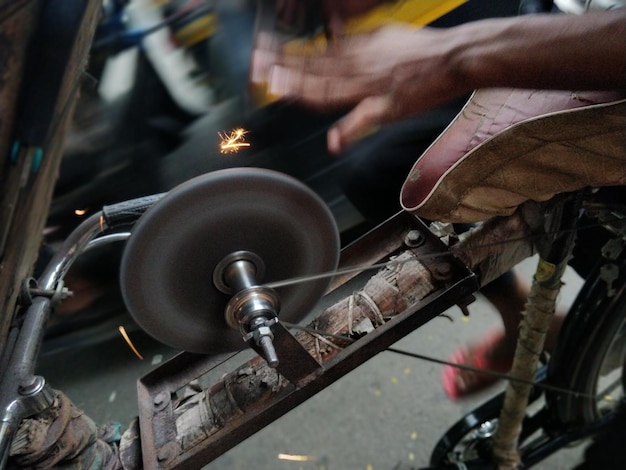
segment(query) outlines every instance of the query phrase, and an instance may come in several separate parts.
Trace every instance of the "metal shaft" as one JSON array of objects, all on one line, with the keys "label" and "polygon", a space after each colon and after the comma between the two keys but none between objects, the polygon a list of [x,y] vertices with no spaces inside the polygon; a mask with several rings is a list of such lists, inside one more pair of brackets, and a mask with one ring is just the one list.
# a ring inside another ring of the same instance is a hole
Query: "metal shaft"
[{"label": "metal shaft", "polygon": [[259,287],[259,269],[252,260],[242,257],[225,264],[215,278],[224,280],[225,287],[230,289],[234,294],[226,309],[225,313],[227,324],[233,328],[238,328],[242,333],[245,341],[254,345],[266,360],[269,366],[275,368],[280,364],[273,342],[273,335],[271,327],[275,322],[279,305],[278,298],[272,290],[264,287]]}]

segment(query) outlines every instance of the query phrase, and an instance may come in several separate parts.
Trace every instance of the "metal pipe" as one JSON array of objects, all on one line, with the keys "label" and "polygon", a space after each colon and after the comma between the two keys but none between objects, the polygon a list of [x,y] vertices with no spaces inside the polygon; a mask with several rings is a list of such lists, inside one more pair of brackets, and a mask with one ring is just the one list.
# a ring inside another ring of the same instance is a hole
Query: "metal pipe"
[{"label": "metal pipe", "polygon": [[54,289],[58,281],[62,279],[78,256],[83,252],[89,243],[95,236],[108,228],[107,224],[102,216],[102,212],[97,212],[83,222],[70,234],[61,247],[55,254],[40,277],[39,280],[39,287],[45,289]]},{"label": "metal pipe", "polygon": [[[46,297],[35,297],[26,312],[13,349],[10,354],[2,385],[0,389],[0,406],[2,406],[2,416],[0,426],[0,468],[5,468],[12,440],[21,420],[26,417],[25,412],[19,404],[21,399],[25,398],[23,391],[25,384],[29,384],[35,379],[34,375],[35,363],[43,338],[44,328],[52,309],[51,299]],[[73,231],[50,261],[40,277],[38,287],[47,290],[54,290],[65,275],[73,263],[95,236],[106,228],[100,211],[87,219]],[[38,403],[37,407],[47,407],[46,403]]]},{"label": "metal pipe", "polygon": [[4,468],[4,463],[8,457],[11,443],[21,420],[26,417],[24,413],[24,408],[20,406],[19,400],[26,397],[21,391],[25,386],[35,380],[34,372],[35,362],[41,343],[41,338],[43,334],[43,328],[51,310],[50,299],[43,297],[38,297],[33,300],[33,304],[29,307],[25,316],[23,325],[19,333],[18,339],[12,352],[0,392],[0,403],[2,407],[2,417],[0,439],[0,468]]},{"label": "metal pipe", "polygon": [[3,416],[3,418],[0,422],[0,469],[6,468],[10,450],[10,445],[12,441],[12,437],[14,434],[14,430],[11,426],[10,422],[5,420]]},{"label": "metal pipe", "polygon": [[108,244],[120,241],[126,241],[130,236],[132,232],[118,232],[120,233],[115,233],[98,237],[90,241],[85,247],[84,252],[92,250]]}]

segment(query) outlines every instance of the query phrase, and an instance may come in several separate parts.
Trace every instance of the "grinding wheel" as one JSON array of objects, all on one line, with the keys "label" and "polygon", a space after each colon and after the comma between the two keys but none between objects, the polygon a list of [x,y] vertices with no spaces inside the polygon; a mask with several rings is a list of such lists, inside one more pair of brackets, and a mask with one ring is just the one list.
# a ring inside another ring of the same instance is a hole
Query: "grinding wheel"
[{"label": "grinding wheel", "polygon": [[[237,350],[247,347],[239,332],[228,327],[224,318],[224,309],[231,296],[220,291],[212,281],[215,267],[231,253],[244,250],[255,254],[264,262],[265,272],[261,284],[335,270],[340,250],[338,232],[332,215],[321,199],[302,183],[286,175],[274,171],[255,168],[238,168],[211,172],[188,181],[170,191],[138,220],[126,245],[121,265],[121,289],[126,305],[137,324],[158,340],[176,349],[199,353],[217,353]],[[277,288],[281,306],[278,318],[290,322],[297,322],[305,316],[324,293],[329,283],[329,278]]]}]

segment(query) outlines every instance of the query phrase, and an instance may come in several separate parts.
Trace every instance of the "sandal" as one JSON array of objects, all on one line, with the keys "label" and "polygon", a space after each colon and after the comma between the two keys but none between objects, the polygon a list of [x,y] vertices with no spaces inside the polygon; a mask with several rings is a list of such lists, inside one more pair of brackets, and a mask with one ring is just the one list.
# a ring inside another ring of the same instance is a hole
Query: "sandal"
[{"label": "sandal", "polygon": [[[504,340],[504,334],[500,329],[487,334],[486,338],[474,345],[457,349],[448,360],[448,362],[501,373],[508,373],[513,363],[513,356],[506,358],[491,359],[487,357],[489,352],[500,342]],[[442,372],[442,384],[445,392],[449,398],[455,400],[464,398],[481,391],[496,383],[499,379],[492,375],[461,369],[446,364]]]}]

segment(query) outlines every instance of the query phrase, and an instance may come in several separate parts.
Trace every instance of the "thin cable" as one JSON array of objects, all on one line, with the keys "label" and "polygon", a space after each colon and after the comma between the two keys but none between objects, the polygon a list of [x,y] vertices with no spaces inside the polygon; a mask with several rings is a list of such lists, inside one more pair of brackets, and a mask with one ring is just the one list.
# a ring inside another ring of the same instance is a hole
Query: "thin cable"
[{"label": "thin cable", "polygon": [[475,367],[450,362],[431,357],[394,348],[386,348],[387,351],[426,361],[457,368],[463,370],[492,376],[501,379],[525,384],[570,395],[592,399],[597,399],[597,395],[594,395],[567,389],[540,382],[529,381],[521,378],[498,372],[486,369],[475,368]]},{"label": "thin cable", "polygon": [[[597,400],[597,395],[588,394],[583,392],[579,392],[540,382],[536,382],[530,381],[517,377],[487,369],[483,369],[461,364],[455,363],[431,357],[394,348],[387,348],[386,351],[429,362],[453,367],[461,370],[488,375],[499,379],[521,383],[533,386],[540,388],[570,395],[580,398],[581,397]],[[312,328],[281,321],[284,326],[291,329],[295,329],[307,332],[316,336],[322,336],[353,343],[357,340],[347,336],[328,333]]]},{"label": "thin cable", "polygon": [[[316,274],[296,277],[262,284],[262,286],[273,289],[292,285],[307,282],[334,277],[340,275],[361,272],[405,264],[411,261],[420,261],[453,255],[451,251],[433,253],[416,255],[411,258],[403,260],[392,260],[375,264],[359,265]],[[589,224],[572,229],[565,229],[539,234],[532,234],[525,237],[513,238],[506,240],[490,243],[486,243],[475,247],[478,249],[501,246],[511,243],[527,240],[539,239],[551,235],[560,235],[577,231],[585,230],[604,226],[608,222]],[[621,221],[622,219],[616,216],[614,221]]]},{"label": "thin cable", "polygon": [[373,270],[392,266],[405,264],[410,261],[424,259],[430,257],[434,257],[448,255],[451,253],[446,252],[412,258],[404,260],[392,260],[385,262],[374,264],[359,265],[327,272],[321,273],[314,275],[302,276],[285,280],[262,284],[262,287],[271,288],[273,289],[316,280],[334,277],[338,275],[346,274],[363,271]]},{"label": "thin cable", "polygon": [[[507,374],[494,371],[451,362],[394,348],[386,348],[387,351],[425,361],[453,367],[458,369],[492,376],[501,379],[521,383],[542,389],[549,390],[564,394],[596,400],[598,396],[539,382],[534,382]],[[306,276],[265,284],[266,287],[275,288],[328,277],[333,277],[339,274],[344,274],[381,268],[403,264],[411,260],[417,260],[452,255],[449,251],[444,252],[412,257],[406,260],[391,260],[387,262],[364,266],[357,266],[311,276]],[[322,337],[327,337],[354,344],[355,339],[342,335],[332,334],[312,328],[281,321],[284,326],[288,328],[301,330],[313,335],[317,338]],[[582,230],[604,225],[599,223],[597,224],[590,224],[571,229],[556,231],[552,234],[568,233],[574,230]],[[508,240],[488,245],[501,245],[512,242]],[[542,237],[550,234],[534,235],[534,237]],[[339,347],[333,343],[332,347]],[[530,236],[523,239],[534,238]],[[621,220],[617,216],[615,220]]]}]

